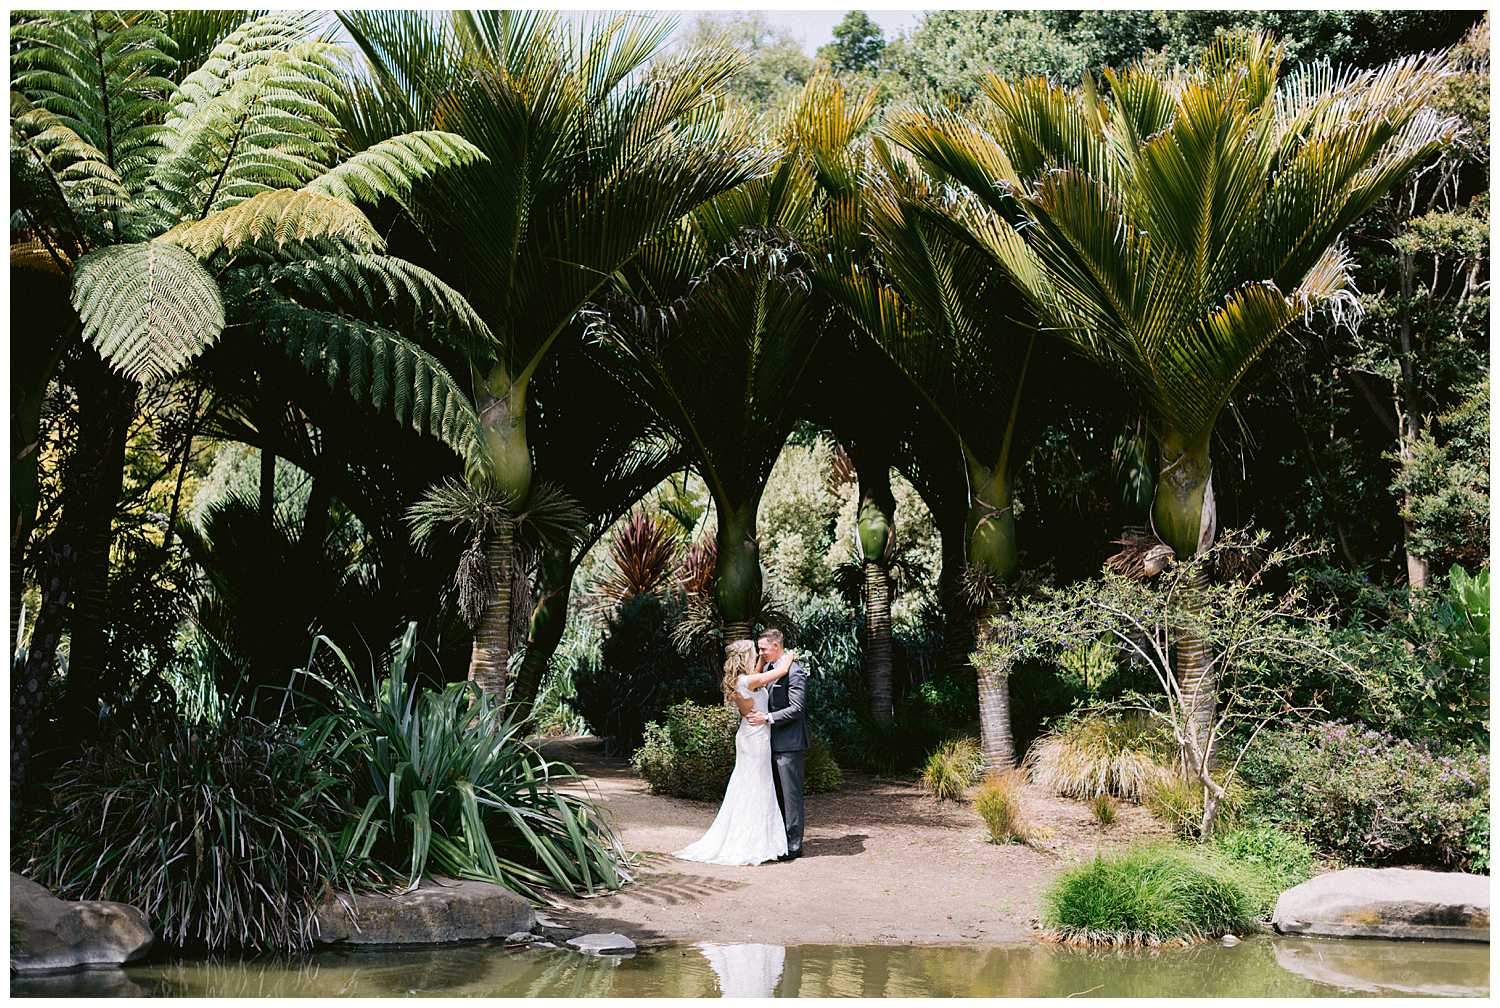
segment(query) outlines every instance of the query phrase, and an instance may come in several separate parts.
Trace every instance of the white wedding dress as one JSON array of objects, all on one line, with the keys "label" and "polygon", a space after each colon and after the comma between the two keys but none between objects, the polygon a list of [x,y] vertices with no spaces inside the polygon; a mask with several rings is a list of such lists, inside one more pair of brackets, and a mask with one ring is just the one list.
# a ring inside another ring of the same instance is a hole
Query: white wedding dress
[{"label": "white wedding dress", "polygon": [[[742,717],[736,735],[736,761],[721,807],[711,826],[701,839],[674,854],[681,859],[724,865],[753,865],[776,859],[788,852],[784,820],[776,797],[773,776],[769,724],[752,725]],[[754,710],[764,714],[768,709],[769,689],[765,687],[754,691],[747,690],[748,677],[742,675],[735,681],[740,697],[752,700]]]}]

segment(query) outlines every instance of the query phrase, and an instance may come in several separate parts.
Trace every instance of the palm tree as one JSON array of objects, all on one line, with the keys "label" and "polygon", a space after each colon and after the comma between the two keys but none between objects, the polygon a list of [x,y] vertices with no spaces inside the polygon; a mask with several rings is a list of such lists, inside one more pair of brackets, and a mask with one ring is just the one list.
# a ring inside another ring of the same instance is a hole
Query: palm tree
[{"label": "palm tree", "polygon": [[[1028,256],[1016,257],[1014,230],[964,228],[973,247],[990,250],[1011,272],[1050,331],[1129,385],[1149,419],[1159,458],[1150,519],[1154,533],[1179,559],[1195,556],[1213,541],[1216,528],[1210,445],[1216,421],[1249,369],[1298,319],[1319,308],[1349,319],[1356,308],[1350,258],[1339,235],[1451,137],[1456,125],[1431,111],[1428,103],[1449,75],[1446,55],[1412,56],[1372,71],[1339,73],[1317,66],[1281,77],[1282,49],[1264,34],[1245,32],[1219,38],[1190,72],[1164,77],[1141,65],[1103,74],[1108,94],[1088,79],[1079,90],[1066,90],[1037,77],[1012,84],[991,76],[984,84],[986,98],[968,115],[936,110],[907,115],[890,129],[894,140],[943,171],[996,216],[1023,221]],[[1211,657],[1196,636],[1179,633],[1176,674],[1195,726],[1188,756],[1200,767],[1210,758],[1202,744],[1215,707]]]},{"label": "palm tree", "polygon": [[683,467],[685,460],[681,447],[655,429],[652,416],[603,367],[594,348],[575,344],[549,362],[537,379],[537,409],[532,411],[530,433],[535,443],[548,445],[548,452],[538,458],[538,475],[577,502],[587,518],[582,533],[574,537],[544,544],[539,551],[527,640],[509,699],[517,719],[529,718],[538,690],[564,632],[574,576],[586,553],[615,523],[652,489]]},{"label": "palm tree", "polygon": [[770,161],[742,131],[726,126],[716,94],[740,62],[729,52],[663,55],[672,24],[633,17],[605,17],[575,34],[554,15],[522,12],[344,12],[340,17],[366,58],[368,77],[353,81],[345,124],[354,145],[379,144],[395,132],[443,127],[470,139],[486,156],[436,195],[405,207],[427,239],[419,253],[463,291],[488,326],[484,336],[461,347],[470,406],[481,417],[484,454],[467,474],[475,492],[498,506],[483,543],[493,591],[476,627],[469,675],[484,688],[503,695],[510,650],[515,517],[530,507],[537,453],[527,433],[532,383],[558,345],[574,338],[573,318],[645,244],[704,201],[765,172]]},{"label": "palm tree", "polygon": [[[1008,272],[997,267],[994,259],[953,234],[948,214],[981,226],[996,226],[993,213],[970,202],[959,204],[908,160],[877,142],[865,181],[863,201],[874,250],[874,263],[833,259],[824,272],[828,286],[844,310],[905,374],[921,402],[946,432],[945,445],[966,480],[963,548],[968,595],[985,611],[994,612],[1019,567],[1011,488],[1014,448],[1036,335]],[[1015,765],[1006,669],[977,669],[982,743],[988,765],[998,768]],[[936,474],[946,469],[940,460],[924,466]]]},{"label": "palm tree", "polygon": [[[458,137],[434,131],[397,137],[343,161],[335,135],[336,49],[310,39],[304,15],[272,15],[248,21],[222,38],[196,70],[178,63],[175,50],[197,55],[226,27],[224,16],[108,11],[55,11],[24,15],[12,28],[12,277],[49,273],[48,290],[68,295],[31,314],[37,343],[16,375],[20,453],[15,537],[30,527],[40,411],[33,408],[65,356],[80,356],[85,450],[68,464],[65,514],[43,579],[47,603],[37,617],[20,683],[45,682],[71,600],[71,667],[79,677],[100,666],[111,520],[118,495],[125,434],[139,384],[171,376],[224,335],[266,339],[372,405],[468,451],[478,446],[478,424],[443,367],[384,322],[394,300],[415,328],[463,334],[478,322],[456,294],[427,272],[384,254],[384,240],[351,200],[409,196],[414,183],[481,155]],[[22,687],[19,697],[28,704],[36,691]],[[16,719],[23,736],[31,715]]]},{"label": "palm tree", "polygon": [[763,602],[763,579],[756,528],[757,510],[770,473],[809,396],[809,369],[829,311],[811,285],[811,265],[798,238],[809,230],[818,209],[813,174],[803,158],[790,149],[769,178],[756,179],[708,203],[633,265],[613,298],[598,307],[589,328],[615,372],[683,446],[714,501],[717,516],[715,597],[725,642],[751,636]]}]

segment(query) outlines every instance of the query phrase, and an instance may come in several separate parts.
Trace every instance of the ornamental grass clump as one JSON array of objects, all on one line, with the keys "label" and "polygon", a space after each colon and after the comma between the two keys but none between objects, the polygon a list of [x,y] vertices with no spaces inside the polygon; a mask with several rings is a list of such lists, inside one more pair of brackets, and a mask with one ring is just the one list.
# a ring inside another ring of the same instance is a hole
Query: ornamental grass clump
[{"label": "ornamental grass clump", "polygon": [[1096,822],[1103,828],[1107,828],[1114,824],[1117,818],[1117,808],[1115,799],[1106,794],[1099,794],[1090,803],[1090,810]]},{"label": "ornamental grass clump", "polygon": [[1033,782],[1062,797],[1086,799],[1107,795],[1139,802],[1147,788],[1171,777],[1172,741],[1160,724],[1146,717],[1099,712],[1070,719],[1036,742],[1028,761]]},{"label": "ornamental grass clump", "polygon": [[1025,824],[1021,796],[1025,778],[1019,770],[987,775],[975,798],[974,805],[985,824],[990,842],[1000,844],[1015,842],[1025,844],[1031,840],[1031,832]]},{"label": "ornamental grass clump", "polygon": [[25,875],[65,899],[120,901],[142,909],[158,939],[167,946],[200,950],[302,950],[311,946],[310,928],[317,904],[330,885],[360,888],[379,881],[368,860],[342,857],[336,845],[340,831],[357,816],[341,786],[338,752],[282,726],[239,715],[216,723],[147,723],[116,734],[60,768],[52,783],[57,803],[43,812],[35,839],[23,840],[17,861]]},{"label": "ornamental grass clump", "polygon": [[1215,859],[1168,844],[1133,848],[1120,853],[1099,856],[1060,875],[1043,896],[1043,925],[1048,938],[1070,944],[1147,946],[1208,940],[1227,934],[1251,933],[1259,928],[1258,905],[1237,870]]},{"label": "ornamental grass clump", "polygon": [[967,790],[982,780],[984,773],[984,758],[977,739],[972,738],[958,738],[942,743],[928,757],[921,778],[921,786],[936,800],[962,801]]}]

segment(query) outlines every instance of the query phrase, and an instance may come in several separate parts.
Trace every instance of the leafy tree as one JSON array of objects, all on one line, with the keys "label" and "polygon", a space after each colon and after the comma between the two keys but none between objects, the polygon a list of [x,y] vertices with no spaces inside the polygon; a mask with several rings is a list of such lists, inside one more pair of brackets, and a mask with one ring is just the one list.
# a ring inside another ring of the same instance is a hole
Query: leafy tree
[{"label": "leafy tree", "polygon": [[743,58],[742,66],[723,85],[724,94],[753,112],[761,112],[781,107],[793,98],[812,76],[815,64],[792,33],[783,28],[776,28],[761,11],[700,15],[685,36],[685,44],[690,47],[707,48],[727,47],[739,52]]},{"label": "leafy tree", "polygon": [[503,695],[514,633],[512,610],[517,515],[539,510],[533,485],[536,460],[527,432],[532,382],[553,353],[578,335],[572,319],[643,246],[700,203],[763,173],[769,160],[743,131],[725,122],[717,95],[741,63],[733,53],[692,51],[661,59],[671,24],[626,16],[601,19],[574,35],[553,15],[509,11],[455,12],[435,19],[424,12],[372,11],[340,14],[368,64],[368,75],[348,82],[351,100],[345,124],[355,146],[380,145],[391,134],[441,123],[472,141],[486,156],[429,198],[404,207],[420,231],[407,245],[463,290],[484,324],[452,344],[465,373],[465,406],[481,418],[483,452],[467,470],[470,487],[486,514],[482,544],[490,593],[477,617],[469,675],[485,689]]},{"label": "leafy tree", "polygon": [[818,49],[818,57],[829,65],[834,72],[849,73],[874,72],[880,67],[886,44],[882,30],[863,11],[851,9],[833,29],[834,41]]}]

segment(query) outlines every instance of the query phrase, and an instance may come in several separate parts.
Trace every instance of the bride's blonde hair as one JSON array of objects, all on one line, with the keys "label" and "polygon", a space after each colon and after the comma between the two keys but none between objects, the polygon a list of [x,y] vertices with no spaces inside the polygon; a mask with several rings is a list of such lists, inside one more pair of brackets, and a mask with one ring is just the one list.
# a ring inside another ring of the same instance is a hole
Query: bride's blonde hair
[{"label": "bride's blonde hair", "polygon": [[732,641],[726,648],[726,659],[724,663],[721,685],[726,704],[733,704],[733,697],[737,694],[736,681],[739,676],[753,674],[756,654],[755,643],[748,639]]}]

